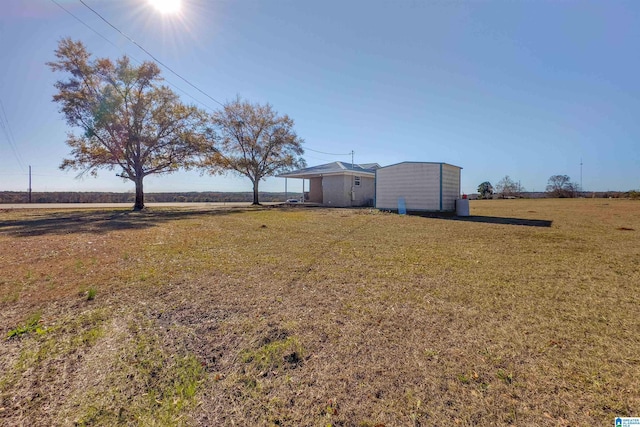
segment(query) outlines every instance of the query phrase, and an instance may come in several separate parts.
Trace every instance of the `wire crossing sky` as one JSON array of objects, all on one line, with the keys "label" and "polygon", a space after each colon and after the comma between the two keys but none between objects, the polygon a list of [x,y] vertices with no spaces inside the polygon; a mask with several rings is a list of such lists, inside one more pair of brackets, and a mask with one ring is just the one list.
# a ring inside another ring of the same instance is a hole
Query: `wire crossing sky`
[{"label": "wire crossing sky", "polygon": [[[462,191],[472,193],[482,181],[496,183],[507,174],[529,191],[543,191],[551,175],[566,174],[588,191],[640,189],[640,119],[640,86],[637,81],[640,59],[635,53],[640,39],[640,5],[637,1],[541,0],[514,2],[504,0],[462,1],[369,0],[306,2],[290,0],[184,0],[178,13],[160,13],[145,0],[21,0],[4,3],[0,17],[0,61],[3,65],[0,83],[0,190],[23,191],[27,189],[27,165],[33,165],[33,191],[133,191],[131,184],[115,176],[117,172],[105,170],[96,178],[75,179],[75,173],[57,169],[69,150],[64,141],[70,129],[52,101],[55,81],[64,76],[53,74],[44,63],[53,60],[58,41],[66,36],[83,42],[96,57],[116,58],[125,54],[139,61],[155,59],[164,64],[163,75],[184,101],[212,109],[201,98],[220,103],[240,96],[252,102],[271,103],[278,112],[294,118],[296,132],[306,140],[308,165],[340,160],[350,162],[353,149],[356,162],[386,165],[404,161],[446,162],[462,167]],[[250,181],[233,176],[209,176],[194,171],[147,178],[146,191],[251,191]],[[284,179],[270,178],[259,187],[264,191],[284,191]]]},{"label": "wire crossing sky", "polygon": [[15,160],[23,171],[25,170],[24,163],[20,154],[16,146],[16,142],[10,127],[4,106],[0,98],[0,128],[14,156],[15,156]]}]

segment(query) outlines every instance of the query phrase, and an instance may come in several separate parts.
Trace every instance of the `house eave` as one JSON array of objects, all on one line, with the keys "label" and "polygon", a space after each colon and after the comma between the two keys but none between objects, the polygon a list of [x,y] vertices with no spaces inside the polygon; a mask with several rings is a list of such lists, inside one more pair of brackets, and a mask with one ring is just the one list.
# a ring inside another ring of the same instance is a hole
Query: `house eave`
[{"label": "house eave", "polygon": [[288,178],[307,179],[323,177],[328,176],[341,176],[345,175],[352,176],[359,176],[375,178],[375,172],[364,171],[350,170],[344,170],[342,171],[331,172],[321,173],[306,173],[296,174],[295,172],[282,174],[275,176],[281,178]]}]

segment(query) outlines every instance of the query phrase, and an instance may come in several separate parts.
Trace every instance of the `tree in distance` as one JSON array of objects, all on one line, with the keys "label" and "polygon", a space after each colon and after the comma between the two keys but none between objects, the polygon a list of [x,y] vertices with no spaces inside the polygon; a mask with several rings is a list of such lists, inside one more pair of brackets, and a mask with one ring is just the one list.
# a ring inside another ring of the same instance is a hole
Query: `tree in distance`
[{"label": "tree in distance", "polygon": [[546,191],[550,197],[567,198],[573,198],[577,196],[579,188],[578,184],[572,183],[569,176],[565,175],[554,175],[549,178],[547,188],[546,186]]},{"label": "tree in distance", "polygon": [[496,193],[500,195],[500,197],[505,198],[512,198],[518,196],[525,191],[523,187],[518,183],[514,181],[507,175],[499,181],[496,186]]},{"label": "tree in distance", "polygon": [[154,62],[146,62],[134,67],[126,55],[114,62],[107,58],[93,59],[82,42],[67,38],[60,41],[55,52],[57,60],[46,64],[55,72],[64,72],[70,75],[67,80],[58,80],[55,84],[57,91],[52,100],[59,104],[68,124],[82,130],[80,134],[69,133],[66,143],[71,147],[71,157],[63,160],[60,169],[65,170],[72,169],[81,171],[79,177],[87,173],[96,177],[98,169],[119,170],[118,176],[135,182],[135,199],[134,210],[144,209],[143,178],[148,175],[172,173],[182,167],[188,167],[202,148],[208,131],[206,114],[194,106],[185,106],[171,89],[161,84],[161,71]]},{"label": "tree in distance", "polygon": [[479,194],[479,198],[482,199],[490,199],[494,193],[494,189],[490,182],[486,181],[479,185],[477,190]]},{"label": "tree in distance", "polygon": [[258,189],[260,180],[296,168],[304,167],[306,163],[302,157],[304,151],[302,147],[303,139],[299,138],[293,129],[294,121],[286,115],[280,117],[270,104],[253,104],[238,97],[234,101],[226,103],[223,108],[212,115],[212,122],[217,135],[217,146],[209,148],[209,153],[202,159],[201,166],[211,174],[233,172],[249,178],[253,186],[253,205],[259,205]]}]

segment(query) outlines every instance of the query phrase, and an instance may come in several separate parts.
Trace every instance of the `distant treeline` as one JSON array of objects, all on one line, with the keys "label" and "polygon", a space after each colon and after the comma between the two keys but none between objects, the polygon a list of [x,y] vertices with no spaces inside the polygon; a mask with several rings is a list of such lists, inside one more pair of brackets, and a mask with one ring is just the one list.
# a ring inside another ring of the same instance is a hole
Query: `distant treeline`
[{"label": "distant treeline", "polygon": [[[640,199],[640,192],[638,191],[632,190],[624,192],[618,191],[594,192],[588,191],[578,192],[575,197],[584,198],[617,198]],[[546,198],[553,197],[547,192],[523,192],[507,198],[527,198],[531,199]],[[478,199],[479,194],[476,193],[468,195],[469,199]],[[503,198],[499,195],[495,194],[490,198],[497,199]]]},{"label": "distant treeline", "polygon": [[[32,203],[134,203],[135,193],[99,192],[32,192]],[[166,193],[145,193],[145,202],[253,202],[253,192],[168,192]],[[640,199],[640,192],[636,191],[620,192],[614,191],[606,192],[583,192],[577,197],[592,198],[623,198]],[[28,192],[0,192],[0,204],[19,204],[28,202]],[[300,193],[280,193],[260,192],[260,202],[283,202],[288,198],[297,198]],[[523,192],[516,198],[544,198],[549,197],[548,193],[542,192]],[[476,199],[479,194],[469,194],[469,199]],[[498,198],[497,194],[494,198]]]},{"label": "distant treeline", "polygon": [[[97,192],[33,192],[31,196],[32,203],[134,203],[135,193]],[[145,193],[145,202],[253,202],[253,192],[172,192],[170,193]],[[9,204],[28,203],[28,192],[6,192],[0,192],[0,203]],[[260,192],[260,202],[284,202],[287,197],[284,193],[267,193]],[[289,194],[288,197],[293,197],[298,194]]]}]

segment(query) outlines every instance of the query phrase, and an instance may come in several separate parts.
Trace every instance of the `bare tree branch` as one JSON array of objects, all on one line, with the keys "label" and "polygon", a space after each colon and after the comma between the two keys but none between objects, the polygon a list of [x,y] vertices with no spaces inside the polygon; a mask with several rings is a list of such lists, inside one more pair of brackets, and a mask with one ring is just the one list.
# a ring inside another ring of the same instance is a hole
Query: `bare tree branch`
[{"label": "bare tree branch", "polygon": [[295,167],[303,167],[306,163],[301,156],[305,153],[301,145],[305,142],[293,131],[294,121],[287,116],[279,116],[269,104],[253,104],[238,98],[228,103],[220,110],[214,113],[211,120],[214,126],[219,132],[219,145],[202,159],[201,166],[211,173],[223,173],[227,171],[233,171],[250,179],[253,185],[254,204],[259,204],[258,189],[260,180]]}]

